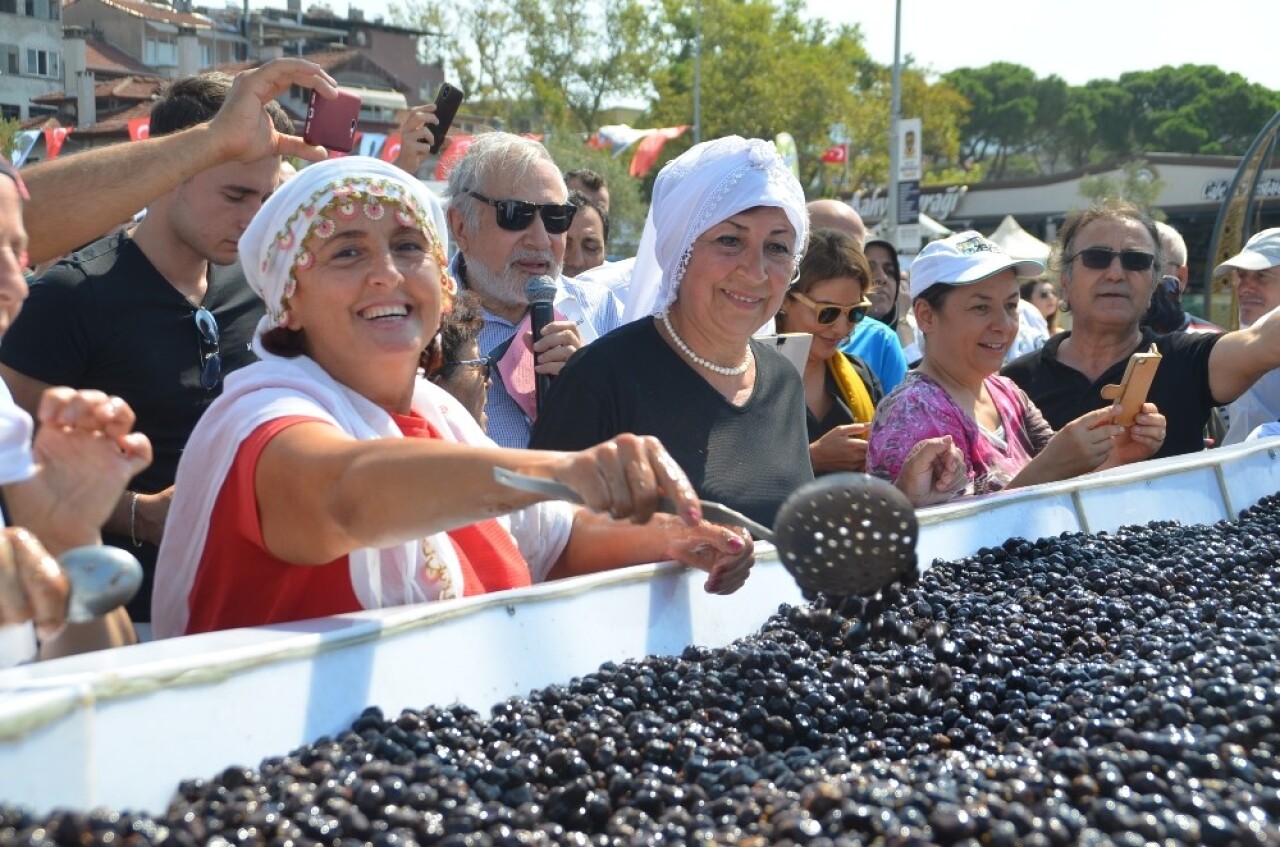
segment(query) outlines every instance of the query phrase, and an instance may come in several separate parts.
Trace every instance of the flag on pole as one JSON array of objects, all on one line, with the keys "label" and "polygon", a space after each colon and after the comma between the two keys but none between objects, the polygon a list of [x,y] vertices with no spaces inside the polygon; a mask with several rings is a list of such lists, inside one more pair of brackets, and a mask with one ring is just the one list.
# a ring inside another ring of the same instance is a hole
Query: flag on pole
[{"label": "flag on pole", "polygon": [[649,171],[656,162],[665,143],[670,140],[678,137],[688,129],[687,125],[672,127],[649,130],[647,135],[638,143],[629,171],[631,176],[641,178]]},{"label": "flag on pole", "polygon": [[821,158],[822,162],[832,164],[844,164],[847,160],[847,144],[837,144],[829,148],[823,153]]},{"label": "flag on pole", "polygon": [[44,134],[46,149],[46,159],[52,159],[56,157],[61,150],[67,136],[71,130],[67,128],[58,127],[44,130]]},{"label": "flag on pole", "polygon": [[131,141],[137,141],[149,138],[149,117],[134,118],[129,120],[127,125]]}]

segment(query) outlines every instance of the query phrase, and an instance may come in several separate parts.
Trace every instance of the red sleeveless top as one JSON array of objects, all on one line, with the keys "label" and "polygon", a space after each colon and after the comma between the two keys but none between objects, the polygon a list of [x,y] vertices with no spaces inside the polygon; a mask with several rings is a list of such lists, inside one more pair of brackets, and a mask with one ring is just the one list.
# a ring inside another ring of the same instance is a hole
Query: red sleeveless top
[{"label": "red sleeveless top", "polygon": [[[321,565],[296,565],[276,558],[266,548],[257,509],[254,481],[259,456],[271,439],[290,426],[319,419],[302,416],[277,418],[258,427],[241,445],[215,503],[203,552],[188,600],[189,617],[186,632],[192,633],[287,622],[358,611],[362,608],[352,587],[347,555]],[[529,569],[509,533],[495,520],[491,519],[448,532],[464,575],[464,597],[531,585]],[[417,415],[394,415],[397,424],[406,437],[441,438],[429,422]]]}]

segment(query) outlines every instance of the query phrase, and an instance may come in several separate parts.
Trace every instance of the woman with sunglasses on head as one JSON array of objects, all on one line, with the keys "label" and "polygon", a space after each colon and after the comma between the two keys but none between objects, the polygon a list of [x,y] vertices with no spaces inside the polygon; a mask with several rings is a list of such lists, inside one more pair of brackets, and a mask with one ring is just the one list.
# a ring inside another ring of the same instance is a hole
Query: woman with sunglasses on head
[{"label": "woman with sunglasses on head", "polygon": [[1041,262],[1015,260],[977,232],[968,231],[926,245],[912,265],[911,289],[915,318],[925,340],[921,364],[879,405],[866,457],[869,472],[893,479],[921,439],[950,436],[963,454],[967,478],[966,493],[978,494],[1061,479],[1149,457],[1161,444],[1165,422],[1149,402],[1131,428],[1112,424],[1113,409],[1108,408],[1081,416],[1055,433],[1026,394],[997,372],[1019,329],[1019,275],[1032,276],[1043,270]]},{"label": "woman with sunglasses on head", "polygon": [[824,229],[813,231],[800,265],[798,282],[789,289],[775,321],[779,333],[809,333],[812,337],[802,379],[806,404],[810,459],[815,474],[843,471],[863,471],[865,464],[866,438],[876,405],[883,395],[878,380],[864,361],[838,349],[870,309],[871,274],[867,260],[852,238],[837,230]]},{"label": "woman with sunglasses on head", "polygon": [[1053,426],[1111,404],[1100,395],[1104,385],[1121,383],[1130,355],[1155,345],[1162,355],[1148,397],[1168,419],[1168,433],[1156,458],[1197,452],[1205,447],[1204,430],[1214,407],[1234,401],[1265,373],[1280,366],[1280,321],[1270,321],[1230,333],[1173,332],[1162,335],[1140,325],[1160,278],[1163,263],[1158,232],[1150,216],[1131,203],[1111,199],[1070,217],[1059,232],[1058,257],[1062,298],[1072,315],[1072,329],[1049,340],[1041,349],[1009,364],[1003,372],[1022,388]]},{"label": "woman with sunglasses on head", "polygon": [[[201,418],[182,457],[170,520],[183,531],[167,534],[161,547],[153,609],[157,637],[282,622],[523,587],[529,582],[672,558],[709,571],[706,590],[726,594],[746,580],[753,548],[745,534],[704,523],[691,485],[656,440],[627,435],[573,454],[496,448],[454,398],[418,375],[457,288],[446,270],[442,209],[418,180],[380,160],[352,156],[308,166],[265,202],[239,242],[249,283],[267,305],[253,342],[261,359],[228,379],[222,395]],[[584,509],[506,487],[494,480],[497,467],[567,484],[589,507]],[[680,516],[654,514],[661,493],[673,498]]]}]

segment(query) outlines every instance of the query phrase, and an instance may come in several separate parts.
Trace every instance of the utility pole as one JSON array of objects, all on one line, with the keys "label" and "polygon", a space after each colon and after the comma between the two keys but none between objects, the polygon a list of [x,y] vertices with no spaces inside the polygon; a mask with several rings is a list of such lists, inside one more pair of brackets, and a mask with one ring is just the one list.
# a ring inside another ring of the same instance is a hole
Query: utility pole
[{"label": "utility pole", "polygon": [[886,218],[888,224],[885,230],[885,239],[898,248],[898,221],[900,152],[898,147],[899,123],[901,116],[901,81],[900,42],[902,1],[896,0],[894,51],[892,78],[891,111],[888,137],[890,156]]},{"label": "utility pole", "polygon": [[702,0],[696,0],[695,9],[695,34],[693,108],[693,140],[695,145],[701,142],[701,60],[702,47],[701,14]]}]

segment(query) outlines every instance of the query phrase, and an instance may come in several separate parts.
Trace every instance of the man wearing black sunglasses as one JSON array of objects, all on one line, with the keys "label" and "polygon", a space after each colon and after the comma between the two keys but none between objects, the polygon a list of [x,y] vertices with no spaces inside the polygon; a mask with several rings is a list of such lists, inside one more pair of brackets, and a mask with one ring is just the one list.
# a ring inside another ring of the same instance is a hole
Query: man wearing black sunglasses
[{"label": "man wearing black sunglasses", "polygon": [[[19,405],[33,412],[45,388],[53,384],[100,391],[123,398],[137,413],[137,427],[154,446],[154,463],[133,479],[104,528],[104,541],[135,554],[143,566],[146,579],[128,609],[134,621],[149,622],[154,562],[169,506],[178,460],[196,422],[219,394],[224,374],[255,360],[248,347],[264,306],[250,288],[238,263],[237,241],[255,212],[279,182],[281,157],[261,154],[248,162],[228,161],[195,174],[149,202],[147,215],[134,229],[100,239],[58,263],[33,285],[26,306],[4,340],[0,372]],[[204,74],[173,81],[151,110],[150,135],[157,139],[213,119],[232,90],[232,79],[224,74]],[[293,133],[292,122],[277,103],[259,110],[278,133]]]},{"label": "man wearing black sunglasses", "polygon": [[[1059,233],[1063,294],[1072,312],[1073,328],[1052,338],[1041,349],[1008,365],[1003,372],[1023,389],[1055,429],[1089,411],[1108,407],[1113,401],[1103,396],[1104,386],[1121,384],[1131,355],[1155,345],[1162,356],[1146,399],[1155,405],[1167,420],[1167,432],[1156,458],[1201,451],[1206,446],[1205,429],[1215,407],[1234,402],[1267,372],[1280,367],[1280,321],[1266,320],[1237,331],[1218,333],[1176,331],[1161,335],[1140,324],[1163,274],[1158,230],[1148,214],[1129,202],[1110,200],[1070,216]],[[1243,252],[1214,270],[1224,274],[1233,267],[1265,268],[1263,241],[1247,243]]]},{"label": "man wearing black sunglasses", "polygon": [[503,365],[524,354],[528,326],[523,322],[530,306],[524,288],[533,277],[549,277],[558,289],[554,305],[556,316],[539,339],[532,339],[537,372],[555,376],[577,349],[619,325],[621,306],[607,287],[569,279],[562,275],[566,236],[577,208],[568,203],[568,192],[559,168],[541,143],[507,133],[479,135],[449,175],[449,231],[459,249],[450,268],[460,285],[480,295],[484,322],[479,338],[480,354],[500,364],[493,369],[487,408],[489,435],[501,446],[526,448],[531,430],[532,409],[527,396],[518,386],[504,384],[501,374],[513,370]]}]

